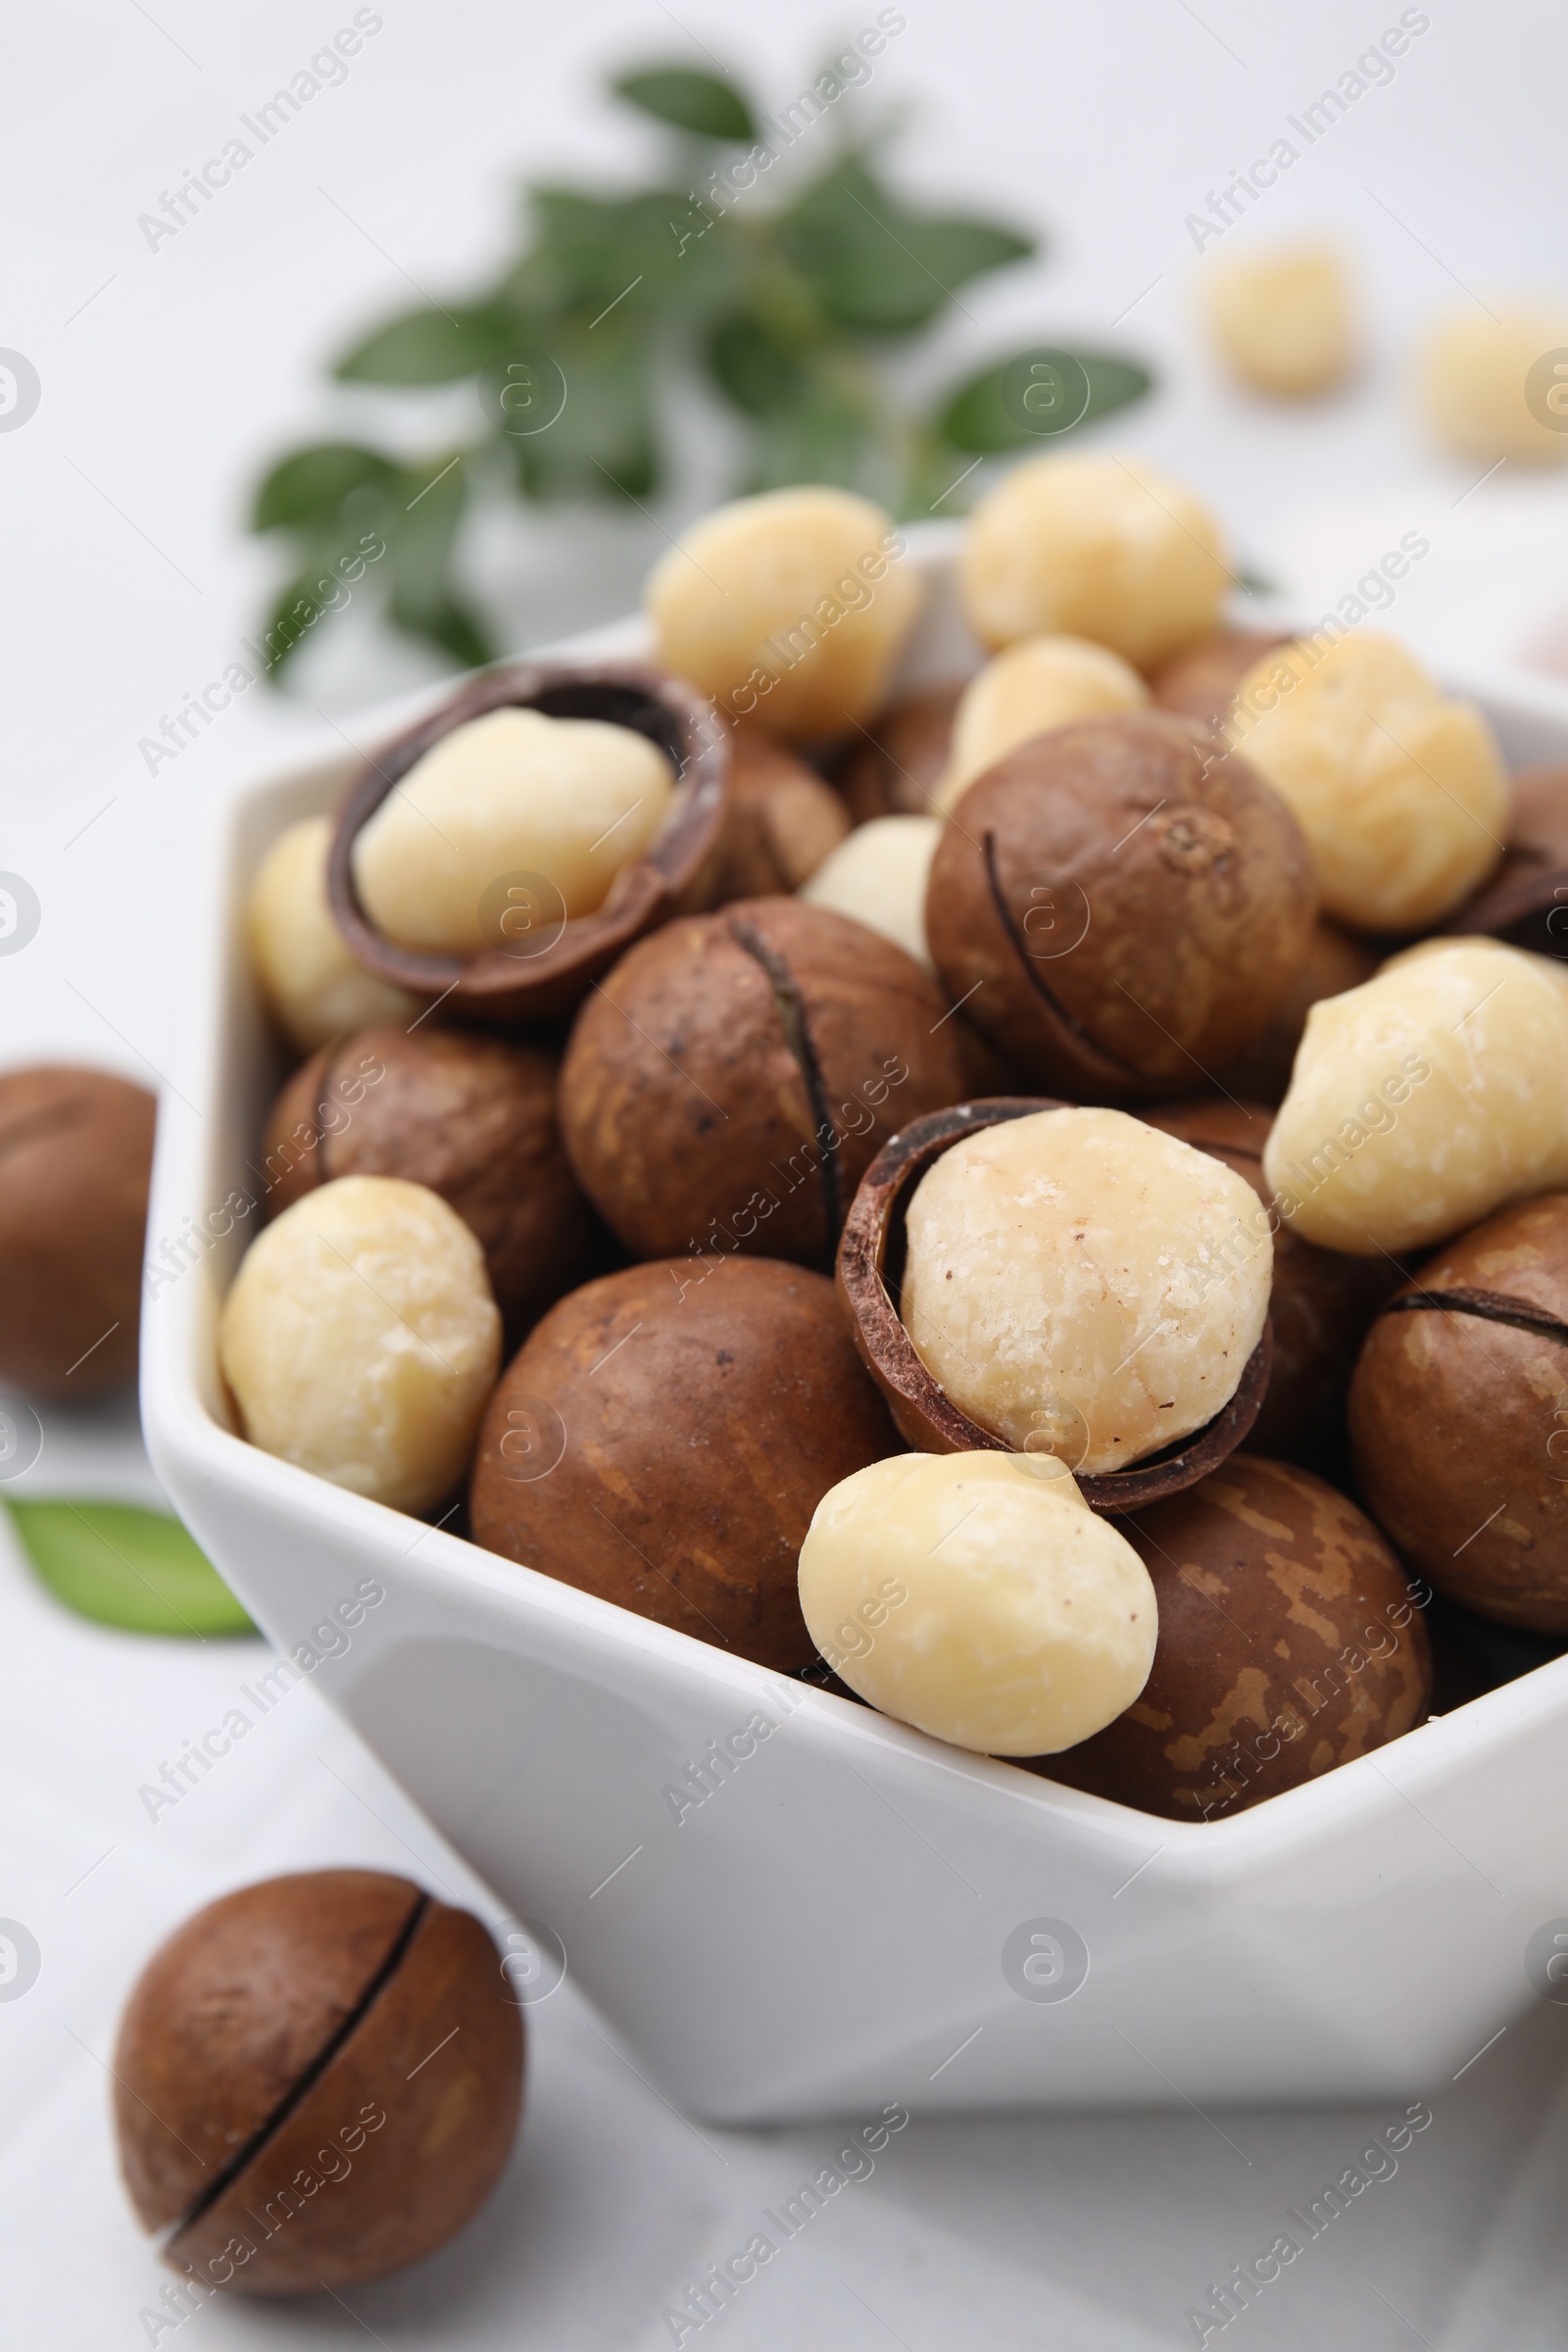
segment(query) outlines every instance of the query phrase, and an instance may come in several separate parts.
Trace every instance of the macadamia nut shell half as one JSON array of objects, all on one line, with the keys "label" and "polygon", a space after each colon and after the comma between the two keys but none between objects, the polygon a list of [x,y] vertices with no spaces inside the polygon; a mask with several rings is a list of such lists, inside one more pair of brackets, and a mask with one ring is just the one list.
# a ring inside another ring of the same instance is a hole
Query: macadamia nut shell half
[{"label": "macadamia nut shell half", "polygon": [[[925,1171],[956,1144],[1000,1124],[1068,1107],[1036,1099],[999,1098],[961,1104],[911,1123],[883,1149],[864,1177],[847,1221],[838,1258],[838,1283],[851,1314],[857,1348],[880,1387],[906,1442],[925,1452],[1011,1451],[1006,1440],[962,1410],[928,1368],[896,1304],[904,1288],[907,1257],[906,1212],[910,1194]],[[1182,1491],[1215,1467],[1244,1441],[1257,1414],[1269,1379],[1270,1334],[1264,1319],[1260,1336],[1237,1371],[1235,1386],[1212,1419],[1176,1447],[1128,1467],[1100,1474],[1079,1470],[1078,1487],[1092,1509],[1111,1516]],[[1070,1466],[1083,1461],[1089,1439],[1087,1416],[1054,1387],[1041,1401],[1042,1417],[1028,1433],[1030,1453],[1058,1454]],[[1250,1211],[1259,1208],[1246,1187]]]},{"label": "macadamia nut shell half", "polygon": [[[349,782],[335,817],[326,879],[334,919],[354,958],[375,977],[432,1003],[440,999],[449,1017],[507,1024],[556,1020],[570,1012],[628,945],[687,906],[704,904],[715,867],[731,771],[729,736],[701,694],[683,680],[641,665],[617,663],[538,664],[505,666],[477,676],[412,729],[368,760]],[[467,957],[401,947],[377,931],[361,906],[355,879],[355,848],[362,832],[417,761],[456,727],[511,707],[614,723],[645,735],[670,760],[677,780],[658,831],[644,854],[620,871],[597,911],[569,917],[561,894],[537,875],[497,873],[480,923],[492,945]]]}]

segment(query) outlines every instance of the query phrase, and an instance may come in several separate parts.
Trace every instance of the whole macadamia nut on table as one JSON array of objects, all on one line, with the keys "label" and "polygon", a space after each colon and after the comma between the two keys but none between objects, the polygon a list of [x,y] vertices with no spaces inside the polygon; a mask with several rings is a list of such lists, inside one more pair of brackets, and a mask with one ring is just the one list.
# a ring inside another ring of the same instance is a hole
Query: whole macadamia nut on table
[{"label": "whole macadamia nut on table", "polygon": [[737,500],[691,525],[654,569],[645,595],[662,664],[709,694],[733,719],[753,718],[792,741],[840,736],[875,711],[883,700],[896,657],[922,602],[922,586],[905,560],[905,541],[889,515],[869,501],[837,488],[802,486]]},{"label": "whole macadamia nut on table", "polygon": [[184,1923],[148,1961],[125,2006],[113,2072],[121,2162],[135,2209],[171,2267],[198,2283],[268,2296],[367,2282],[420,2259],[457,2234],[489,2196],[510,2155],[521,2109],[524,2029],[493,1940],[478,1919],[382,1872],[335,1868],[276,1878],[222,1896]]},{"label": "whole macadamia nut on table", "polygon": [[54,1399],[84,1396],[132,1377],[136,1369],[143,1250],[156,1109],[152,1094],[111,1073],[68,1066],[36,1066],[0,1074],[0,1380]]},{"label": "whole macadamia nut on table", "polygon": [[949,823],[932,861],[925,924],[932,958],[952,998],[1004,1057],[1046,1091],[1077,1099],[1121,1100],[1190,1091],[1253,1042],[1287,995],[1301,961],[1315,912],[1308,847],[1294,816],[1240,757],[1223,755],[1193,723],[1152,710],[1070,725],[1018,747],[970,787]]},{"label": "whole macadamia nut on table", "polygon": [[410,1030],[395,1022],[365,1029],[318,1052],[284,1086],[269,1118],[262,1151],[269,1210],[282,1210],[323,1183],[358,1175],[403,1178],[435,1192],[455,1209],[482,1245],[490,1285],[509,1333],[516,1339],[558,1298],[585,1277],[602,1232],[566,1162],[556,1110],[558,1062],[541,1050],[426,1021]]},{"label": "whole macadamia nut on table", "polygon": [[1267,1218],[1250,1185],[1224,1163],[1117,1110],[1062,1107],[986,1127],[946,1151],[922,1175],[908,1201],[902,1317],[920,1359],[961,1412],[1013,1448],[1061,1453],[1071,1468],[1096,1473],[1121,1469],[1188,1436],[1209,1422],[1233,1396],[1265,1327],[1272,1256]]},{"label": "whole macadamia nut on table", "polygon": [[478,1241],[453,1208],[424,1186],[389,1177],[357,1174],[323,1184],[290,1206],[251,1244],[222,1308],[219,1337],[220,1364],[251,1443],[337,1485],[408,1512],[425,1510],[449,1495],[466,1469],[478,1424],[499,1368],[502,1328]]},{"label": "whole macadamia nut on table", "polygon": [[1150,684],[1153,705],[1212,729],[1221,731],[1240,683],[1265,653],[1290,641],[1279,633],[1225,629],[1176,657],[1156,671]]},{"label": "whole macadamia nut on table", "polygon": [[1018,464],[977,506],[970,519],[959,571],[965,615],[983,643],[998,649],[1030,637],[1064,632],[1109,647],[1140,670],[1151,670],[1213,631],[1231,578],[1221,528],[1194,494],[1140,460],[1098,454],[1078,457],[1049,455]]},{"label": "whole macadamia nut on table", "polygon": [[1303,1469],[1238,1452],[1197,1486],[1117,1523],[1151,1577],[1158,1607],[1158,1638],[1148,1682],[1125,1714],[1066,1756],[1045,1758],[1040,1769],[1051,1778],[1152,1814],[1192,1822],[1220,1820],[1376,1749],[1424,1722],[1431,1697],[1431,1659],[1419,1587],[1412,1588],[1379,1530],[1343,1494]]},{"label": "whole macadamia nut on table", "polygon": [[1316,1004],[1309,1012],[1290,1086],[1265,1146],[1264,1173],[1284,1217],[1306,1241],[1355,1254],[1396,1253],[1442,1242],[1512,1200],[1568,1181],[1568,976],[1549,960],[1485,940],[1428,943],[1392,962],[1361,987]]},{"label": "whole macadamia nut on table", "polygon": [[824,860],[799,894],[807,903],[847,916],[891,939],[928,972],[934,971],[925,936],[924,911],[930,868],[942,831],[941,819],[927,816],[897,815],[878,818],[854,829]]},{"label": "whole macadamia nut on table", "polygon": [[1057,635],[1023,639],[995,657],[968,684],[955,715],[950,760],[938,787],[935,803],[941,811],[951,811],[974,779],[1009,752],[1033,736],[1080,720],[1134,709],[1148,703],[1150,693],[1135,669],[1108,649],[1078,638]]},{"label": "whole macadamia nut on table", "polygon": [[903,697],[850,737],[850,753],[837,772],[837,784],[858,826],[886,815],[933,813],[936,788],[949,760],[954,717],[965,687],[960,682]]},{"label": "whole macadamia nut on table", "polygon": [[1357,1480],[1367,1505],[1406,1560],[1444,1592],[1484,1617],[1544,1633],[1568,1634],[1568,1194],[1554,1192],[1506,1209],[1450,1244],[1391,1300],[1367,1336],[1351,1384],[1348,1417]]},{"label": "whole macadamia nut on table", "polygon": [[287,1039],[301,1054],[310,1054],[339,1033],[384,1019],[412,1020],[418,1008],[416,1000],[367,971],[354,958],[333,918],[326,889],[326,866],[332,827],[328,816],[302,819],[279,835],[258,868],[246,906],[246,928],[252,963],[266,1004]]},{"label": "whole macadamia nut on table", "polygon": [[1500,754],[1486,719],[1473,705],[1449,699],[1406,650],[1390,638],[1363,630],[1326,645],[1317,639],[1299,641],[1263,657],[1239,686],[1228,729],[1231,741],[1295,810],[1310,843],[1324,913],[1352,927],[1373,932],[1411,932],[1432,927],[1473,891],[1502,858],[1509,813],[1508,784]]},{"label": "whole macadamia nut on table", "polygon": [[1138,1696],[1154,1654],[1158,1615],[1149,1575],[1134,1549],[1109,1522],[1093,1516],[1065,1466],[1049,1456],[1029,1461],[977,1452],[903,1455],[873,1463],[835,1486],[818,1504],[799,1558],[801,1606],[817,1647],[843,1681],[881,1711],[971,1751],[1019,1757],[1069,1746],[1108,1723]]},{"label": "whole macadamia nut on table", "polygon": [[1241,381],[1264,393],[1287,397],[1307,397],[1335,389],[1348,375],[1355,358],[1356,328],[1349,275],[1342,256],[1331,248],[1307,245],[1206,260],[1200,279],[1208,327],[1222,359]]},{"label": "whole macadamia nut on table", "polygon": [[540,876],[558,892],[567,918],[597,911],[618,874],[641,856],[658,831],[675,783],[665,753],[636,729],[594,718],[554,717],[535,710],[507,706],[451,729],[415,763],[357,835],[353,852],[354,881],[363,911],[379,933],[402,948],[473,956],[491,945],[481,905],[493,883],[510,872]]},{"label": "whole macadamia nut on table", "polygon": [[563,1066],[560,1105],[566,1150],[583,1188],[626,1249],[639,1257],[729,1247],[827,1268],[856,1185],[887,1135],[921,1113],[959,1100],[966,1075],[945,997],[908,955],[856,921],[790,898],[744,902],[719,913],[673,922],[624,956],[577,1014]]},{"label": "whole macadamia nut on table", "polygon": [[736,900],[790,893],[805,885],[851,831],[851,817],[840,795],[790,749],[752,727],[734,731],[729,800],[714,874],[705,897],[714,906]]},{"label": "whole macadamia nut on table", "polygon": [[533,1331],[495,1392],[480,1439],[469,1496],[474,1540],[491,1550],[676,1629],[785,1672],[809,1663],[813,1654],[796,1592],[797,1556],[813,1510],[828,1487],[893,1449],[896,1440],[878,1393],[860,1365],[831,1284],[820,1276],[771,1259],[722,1257],[640,1265],[595,1281],[558,1304]]},{"label": "whole macadamia nut on table", "polygon": [[1430,333],[1420,357],[1418,378],[1420,404],[1430,431],[1446,450],[1467,461],[1558,465],[1568,454],[1560,393],[1564,378],[1556,372],[1554,355],[1568,348],[1568,313],[1560,309],[1516,309],[1499,316],[1473,308],[1451,315]]}]

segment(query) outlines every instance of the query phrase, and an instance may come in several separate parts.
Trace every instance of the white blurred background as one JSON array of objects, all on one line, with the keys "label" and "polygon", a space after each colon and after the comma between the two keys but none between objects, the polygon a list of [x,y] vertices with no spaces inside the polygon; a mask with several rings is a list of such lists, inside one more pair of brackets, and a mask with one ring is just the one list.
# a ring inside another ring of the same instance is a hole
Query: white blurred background
[{"label": "white blurred background", "polygon": [[[190,0],[85,0],[70,11],[11,11],[3,99],[6,257],[0,338],[38,370],[37,414],[0,438],[1,867],[27,877],[43,908],[37,938],[0,962],[0,1057],[100,1060],[145,1080],[174,1073],[193,839],[236,780],[349,729],[364,707],[440,674],[436,660],[368,626],[365,603],[314,632],[284,694],[259,684],[154,779],[135,747],[254,632],[281,567],[244,526],[254,481],[279,450],[317,433],[463,430],[465,393],[402,403],[327,387],[330,357],[388,312],[477,285],[511,242],[520,182],[554,176],[603,188],[650,167],[658,141],[602,94],[605,73],[653,59],[731,63],[771,107],[876,14],[866,0],[804,7],[394,0],[352,66],[175,237],[150,251],[136,221],[354,15],[346,0],[231,9]],[[1561,160],[1568,18],[1544,0],[1432,0],[1429,27],[1223,240],[1224,250],[1326,230],[1350,253],[1366,318],[1367,360],[1351,389],[1304,410],[1249,399],[1220,378],[1194,321],[1195,244],[1185,220],[1401,16],[1393,0],[1323,0],[1311,11],[1170,0],[1075,7],[907,0],[907,24],[844,109],[906,111],[889,169],[913,199],[990,213],[1045,234],[1041,259],[969,287],[918,367],[935,383],[1024,343],[1080,338],[1151,360],[1158,394],[1097,431],[1189,478],[1224,514],[1245,562],[1316,612],[1409,529],[1433,547],[1387,621],[1439,662],[1568,667],[1568,480],[1507,465],[1486,481],[1425,441],[1409,394],[1413,346],[1436,316],[1508,297],[1568,301]],[[145,2342],[159,2277],[111,2177],[100,2063],[131,1967],[177,1916],[234,1878],[332,1858],[462,1873],[307,1689],[229,1781],[150,1830],[134,1785],[220,1708],[253,1652],[132,1641],[65,1620],[5,1548],[0,1568],[0,1912],[31,1920],[47,1957],[37,1990],[0,2013],[0,2287],[15,2343],[94,2352]],[[1182,2313],[1387,2119],[1344,2113],[1227,2123],[1242,2164],[1200,2118],[917,2127],[792,2265],[716,2324],[733,2346],[1149,2347],[1194,2341]],[[659,2308],[800,2175],[812,2135],[723,2134],[723,2171],[602,2040],[569,1988],[538,2016],[536,2111],[499,2207],[465,2246],[339,2310],[203,2310],[179,2341],[650,2347],[670,2340]],[[1558,2191],[1568,2132],[1554,2010],[1434,2097],[1436,2128],[1312,2256],[1236,2325],[1254,2348],[1439,2344],[1447,2352],[1560,2344]],[[514,510],[478,532],[472,560],[509,643],[520,649],[627,608],[666,526],[724,486],[722,435],[686,448],[659,518]],[[123,1414],[63,1430],[55,1461],[122,1492],[139,1476]]]}]

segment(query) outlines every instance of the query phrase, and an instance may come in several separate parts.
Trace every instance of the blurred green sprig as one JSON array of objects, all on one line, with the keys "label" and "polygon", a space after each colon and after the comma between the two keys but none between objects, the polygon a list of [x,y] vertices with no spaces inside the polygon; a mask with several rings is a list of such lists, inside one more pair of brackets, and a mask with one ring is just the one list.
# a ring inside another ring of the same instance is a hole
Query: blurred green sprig
[{"label": "blurred green sprig", "polygon": [[[494,636],[462,580],[459,533],[477,500],[648,502],[662,490],[673,416],[694,368],[745,428],[744,491],[826,481],[874,495],[904,518],[955,507],[973,485],[973,461],[1029,446],[1038,428],[1003,391],[1027,355],[999,358],[921,408],[900,397],[890,365],[935,325],[972,279],[1034,255],[1036,239],[1002,222],[914,207],[888,183],[878,162],[887,135],[840,135],[817,171],[764,206],[756,180],[818,122],[851,82],[831,69],[766,121],[735,83],[680,65],[653,65],[615,76],[611,92],[670,134],[669,173],[657,185],[610,195],[546,183],[528,190],[521,248],[476,297],[401,312],[351,345],[332,370],[339,383],[405,391],[473,381],[484,422],[476,438],[412,462],[359,441],[333,440],[293,449],[270,468],[256,491],[251,525],[287,545],[290,569],[268,619],[276,678],[305,633],[297,615],[317,612],[318,576],[376,533],[385,544],[385,619],[466,666],[494,658]],[[1140,398],[1152,378],[1131,360],[1082,350],[1067,356],[1085,389],[1079,423]]]}]

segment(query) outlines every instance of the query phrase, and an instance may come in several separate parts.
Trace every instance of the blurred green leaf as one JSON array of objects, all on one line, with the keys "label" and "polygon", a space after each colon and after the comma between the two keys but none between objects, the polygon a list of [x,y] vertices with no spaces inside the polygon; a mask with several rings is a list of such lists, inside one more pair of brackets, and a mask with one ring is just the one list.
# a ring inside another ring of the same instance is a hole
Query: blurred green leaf
[{"label": "blurred green leaf", "polygon": [[752,142],[760,135],[750,107],[732,87],[712,75],[678,66],[626,73],[612,81],[612,92],[660,122],[705,138],[735,143]]},{"label": "blurred green leaf", "polygon": [[515,322],[499,307],[480,305],[447,311],[432,307],[407,313],[378,328],[338,361],[334,372],[340,381],[415,386],[446,383],[474,373],[515,337]]},{"label": "blurred green leaf", "polygon": [[480,618],[452,586],[453,550],[466,511],[469,486],[467,457],[462,452],[424,467],[406,469],[399,487],[399,515],[389,541],[389,615],[396,627],[437,645],[466,666],[476,666],[495,659],[496,649]]},{"label": "blurred green leaf", "polygon": [[710,335],[706,356],[710,375],[732,403],[753,417],[760,417],[786,405],[797,396],[806,374],[797,354],[783,345],[761,320],[744,311],[720,318]]},{"label": "blurred green leaf", "polygon": [[134,1505],[91,1499],[24,1500],[7,1497],[7,1505],[20,1540],[41,1581],[64,1605],[96,1622],[124,1630],[174,1636],[241,1635],[256,1631],[250,1619],[181,1524],[171,1515]]},{"label": "blurred green leaf", "polygon": [[362,445],[344,442],[326,442],[301,448],[281,460],[266,475],[255,493],[251,527],[258,532],[316,523],[334,514],[353,492],[388,484],[396,468],[382,454]]},{"label": "blurred green leaf", "polygon": [[[1045,448],[1054,436],[1040,434],[1007,399],[1009,374],[1027,363],[1032,355],[1028,351],[993,364],[949,393],[936,417],[937,432],[957,450],[988,456],[1032,447]],[[1082,368],[1088,380],[1089,404],[1075,422],[1083,423],[1112,413],[1147,394],[1152,379],[1148,369],[1112,355],[1079,350],[1067,355]]]},{"label": "blurred green leaf", "polygon": [[780,244],[812,285],[828,313],[846,326],[882,334],[907,332],[927,323],[973,277],[1032,254],[1035,241],[1004,227],[964,218],[913,213],[874,178],[858,156],[843,158],[808,189],[779,222]]}]

